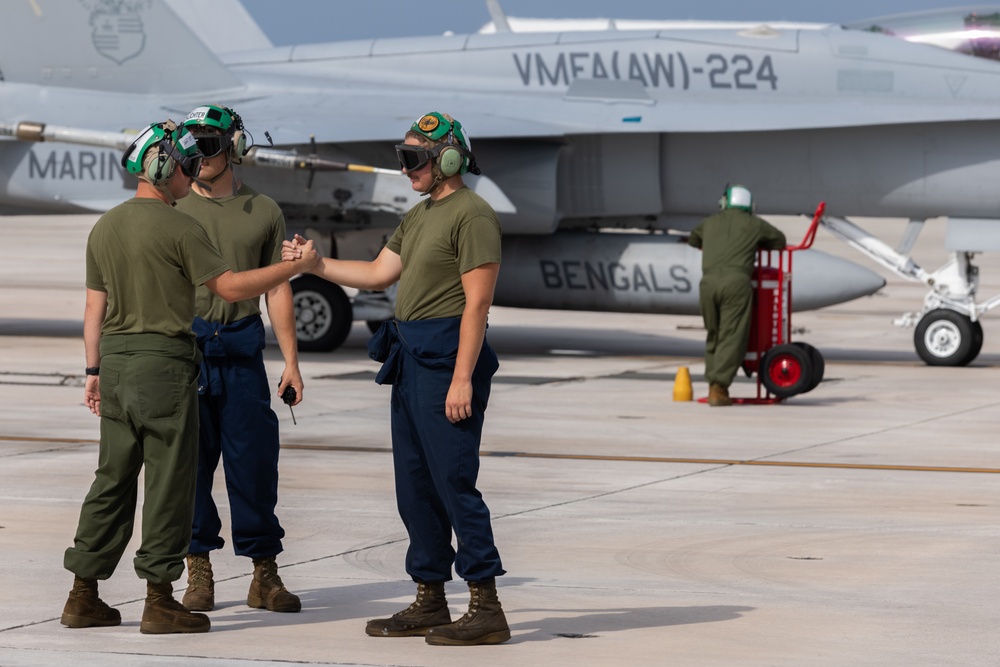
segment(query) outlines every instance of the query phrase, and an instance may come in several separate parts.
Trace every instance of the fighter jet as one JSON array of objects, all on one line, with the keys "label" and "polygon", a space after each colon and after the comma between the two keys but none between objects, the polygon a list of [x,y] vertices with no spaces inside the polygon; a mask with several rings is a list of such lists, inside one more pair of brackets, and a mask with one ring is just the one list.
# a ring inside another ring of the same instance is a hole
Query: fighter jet
[{"label": "fighter jet", "polygon": [[[824,224],[902,275],[925,281],[930,292],[917,322],[916,349],[929,364],[969,364],[983,344],[979,317],[1000,299],[976,304],[973,254],[1000,245],[1000,204],[993,193],[1000,165],[986,137],[998,129],[1000,63],[893,36],[892,32],[828,25],[763,23],[608,26],[590,31],[566,27],[547,32],[516,32],[497,19],[494,32],[272,47],[236,0],[201,3],[177,0],[31,0],[7,6],[0,33],[0,133],[12,137],[0,142],[0,204],[8,210],[103,210],[131,195],[132,186],[119,167],[120,150],[151,120],[180,117],[207,101],[237,108],[256,144],[240,173],[243,180],[280,201],[291,230],[327,240],[331,256],[372,257],[405,211],[420,199],[398,173],[392,146],[412,121],[431,109],[446,111],[464,122],[484,176],[469,183],[498,209],[504,229],[504,265],[495,303],[520,307],[696,314],[700,256],[682,242],[684,233],[709,212],[728,182],[749,186],[766,214],[805,215],[826,200]],[[391,295],[356,295],[307,276],[295,281],[300,343],[306,349],[334,348],[343,341],[352,320],[376,321],[391,315]],[[873,293],[885,283],[878,275],[852,263],[813,252],[796,260],[794,310],[817,308]],[[948,215],[955,260],[936,272],[924,272],[907,257],[908,246],[880,245],[847,219],[853,216],[910,218],[915,231],[925,219]],[[218,39],[197,25],[226,25]]]}]

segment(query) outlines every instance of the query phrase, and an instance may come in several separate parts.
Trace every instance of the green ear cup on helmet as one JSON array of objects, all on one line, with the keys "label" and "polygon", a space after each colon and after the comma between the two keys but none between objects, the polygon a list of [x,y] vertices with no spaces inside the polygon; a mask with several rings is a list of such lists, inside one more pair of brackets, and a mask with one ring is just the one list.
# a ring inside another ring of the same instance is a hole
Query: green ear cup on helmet
[{"label": "green ear cup on helmet", "polygon": [[234,134],[232,140],[236,158],[239,159],[245,156],[248,152],[246,136],[243,130],[237,130]]},{"label": "green ear cup on helmet", "polygon": [[175,165],[175,161],[157,147],[157,155],[155,159],[149,161],[144,170],[145,177],[154,185],[159,185],[167,181],[173,173]]},{"label": "green ear cup on helmet", "polygon": [[445,145],[438,154],[437,164],[442,174],[445,178],[449,178],[460,172],[464,174],[465,172],[466,159],[460,150],[453,146]]}]

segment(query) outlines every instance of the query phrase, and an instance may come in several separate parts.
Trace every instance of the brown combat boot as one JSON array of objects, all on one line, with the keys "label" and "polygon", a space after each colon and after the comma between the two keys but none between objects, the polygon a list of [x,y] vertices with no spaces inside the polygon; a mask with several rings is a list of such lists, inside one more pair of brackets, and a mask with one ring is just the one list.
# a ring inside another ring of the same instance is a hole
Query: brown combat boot
[{"label": "brown combat boot", "polygon": [[717,407],[726,406],[731,406],[733,402],[729,395],[727,387],[714,383],[710,385],[708,400],[709,406]]},{"label": "brown combat boot", "polygon": [[204,614],[190,612],[172,597],[172,583],[156,584],[147,581],[147,595],[140,626],[140,632],[146,634],[194,633],[208,632],[210,628],[209,618]]},{"label": "brown combat boot", "polygon": [[121,624],[121,616],[119,611],[109,606],[98,597],[98,585],[96,580],[87,580],[76,576],[70,593],[61,617],[61,623],[72,628],[81,628],[99,626],[116,626]]},{"label": "brown combat boot", "polygon": [[211,611],[214,607],[214,584],[212,568],[208,552],[196,554],[189,554],[186,559],[188,575],[187,582],[187,589],[182,599],[183,606],[191,611]]},{"label": "brown combat boot", "polygon": [[468,612],[457,621],[451,624],[430,629],[425,638],[426,643],[434,645],[465,646],[502,643],[510,639],[511,635],[503,610],[497,596],[495,578],[478,582],[469,581],[470,599]]},{"label": "brown combat boot", "polygon": [[270,611],[279,612],[298,612],[302,609],[300,599],[285,588],[280,577],[277,572],[277,565],[274,555],[260,559],[253,559],[254,567],[253,579],[248,593],[247,602],[248,606],[255,608],[264,608]]},{"label": "brown combat boot", "polygon": [[402,637],[426,635],[430,628],[450,624],[451,618],[445,596],[445,582],[419,583],[415,601],[406,608],[389,618],[371,620],[367,623],[366,632],[370,637]]}]

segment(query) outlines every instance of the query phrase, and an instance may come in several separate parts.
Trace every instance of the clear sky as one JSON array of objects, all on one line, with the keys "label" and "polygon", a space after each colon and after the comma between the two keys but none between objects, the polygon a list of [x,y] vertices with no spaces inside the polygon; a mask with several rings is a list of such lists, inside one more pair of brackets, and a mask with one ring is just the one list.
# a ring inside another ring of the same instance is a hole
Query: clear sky
[{"label": "clear sky", "polygon": [[[242,0],[245,6],[274,44],[279,45],[414,35],[436,35],[448,31],[459,33],[475,32],[490,19],[484,0],[431,0],[423,2],[415,0]],[[943,0],[839,0],[835,2],[823,2],[819,0],[767,0],[755,2],[740,0],[499,0],[507,16],[535,18],[703,19],[708,20],[783,20],[809,22],[850,23],[873,17],[933,9],[990,6]],[[1000,5],[994,5],[994,11],[1000,11]]]}]

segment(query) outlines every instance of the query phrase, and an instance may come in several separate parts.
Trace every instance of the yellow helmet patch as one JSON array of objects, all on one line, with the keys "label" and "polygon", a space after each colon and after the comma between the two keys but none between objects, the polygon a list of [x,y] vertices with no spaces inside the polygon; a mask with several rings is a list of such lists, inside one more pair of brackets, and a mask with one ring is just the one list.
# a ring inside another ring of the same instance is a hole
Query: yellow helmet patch
[{"label": "yellow helmet patch", "polygon": [[422,117],[418,122],[418,127],[422,132],[431,133],[439,126],[440,122],[439,118],[435,115],[428,114]]}]

